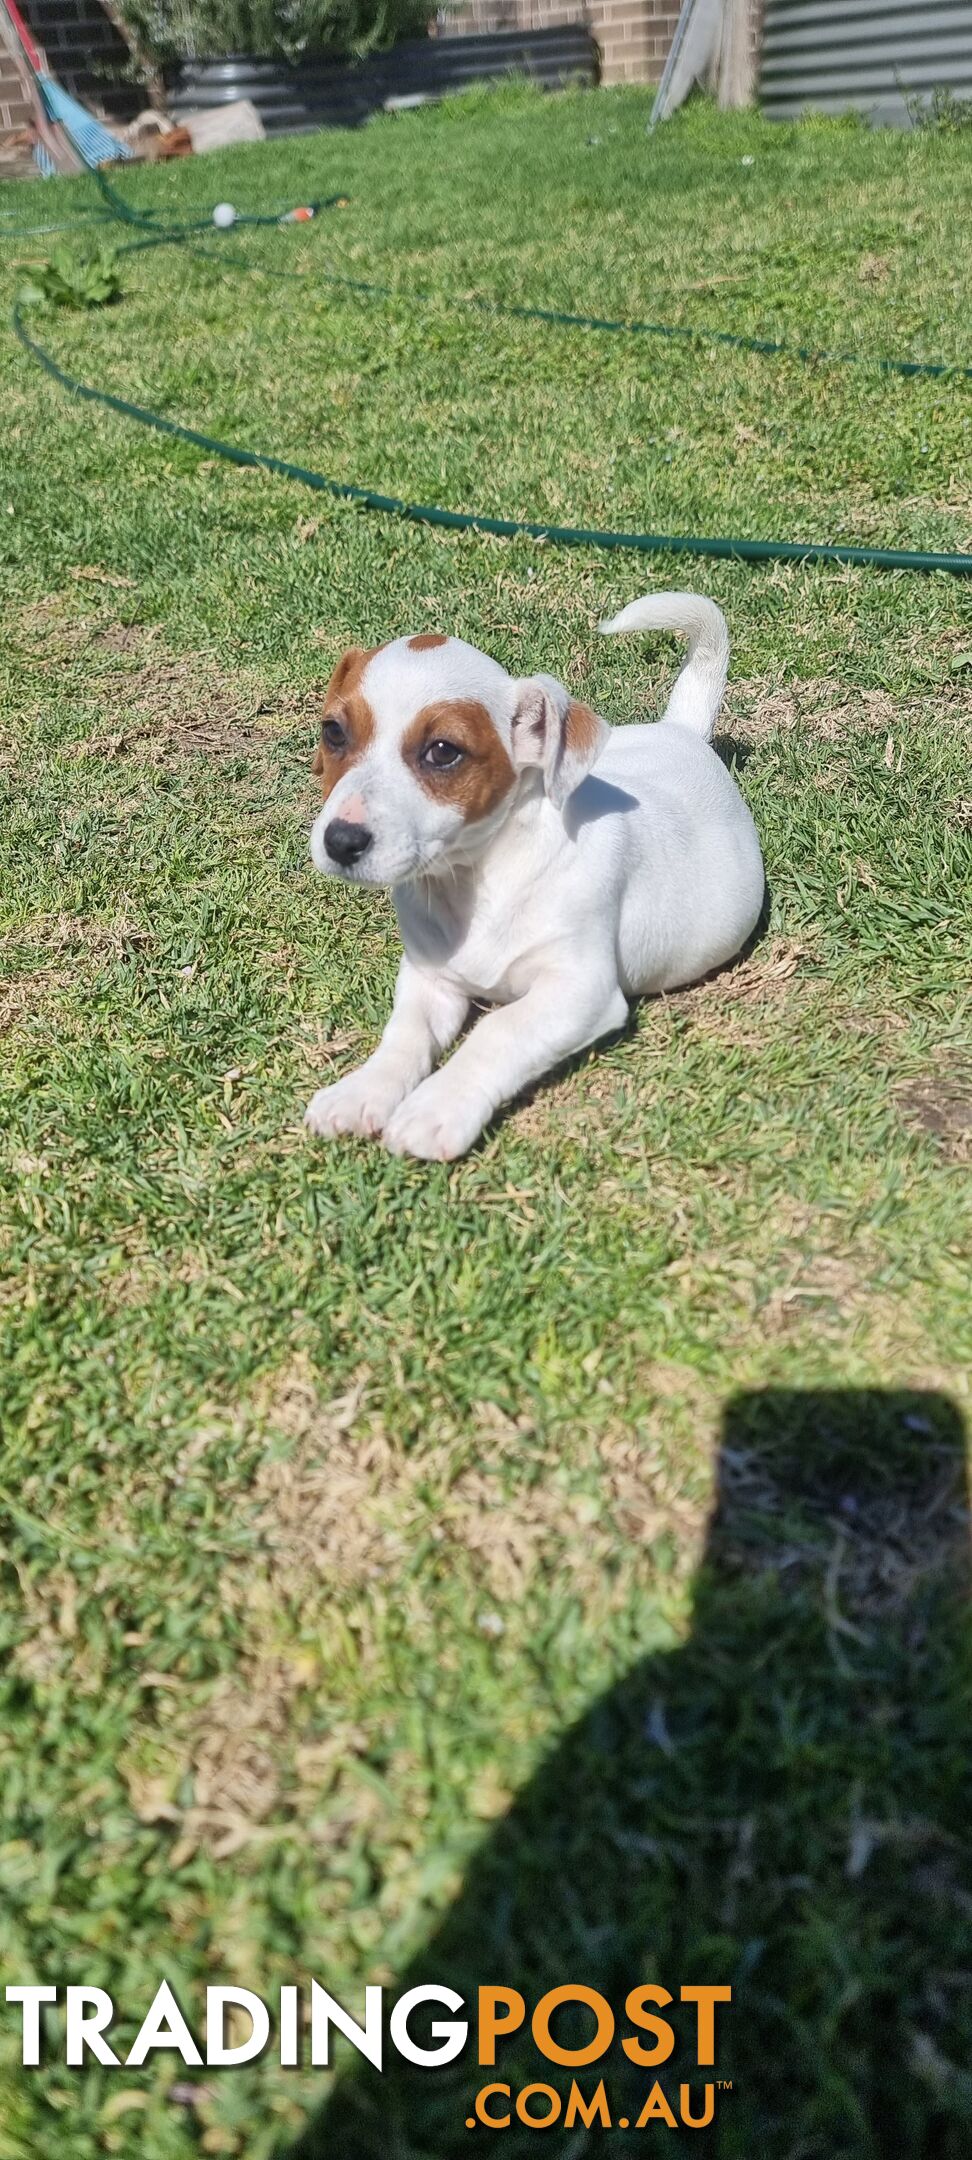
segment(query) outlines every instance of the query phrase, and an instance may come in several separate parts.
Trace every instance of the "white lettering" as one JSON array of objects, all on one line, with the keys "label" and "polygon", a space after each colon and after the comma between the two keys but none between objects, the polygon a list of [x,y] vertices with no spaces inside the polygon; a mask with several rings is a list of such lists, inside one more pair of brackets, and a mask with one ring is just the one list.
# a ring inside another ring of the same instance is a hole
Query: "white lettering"
[{"label": "white lettering", "polygon": [[[100,1987],[70,1986],[66,1990],[67,2019],[66,2063],[68,2067],[77,2068],[83,2066],[86,2051],[105,2067],[119,2067],[119,2058],[100,2036],[111,2023],[114,2013],[112,1997]],[[89,2014],[85,2014],[87,2006],[91,2006]]]},{"label": "white lettering", "polygon": [[57,1998],[57,1990],[54,1986],[12,1985],[5,1988],[5,1998],[8,2003],[20,2004],[22,2008],[22,2045],[21,2062],[24,2067],[37,2068],[40,2062],[40,2004],[55,2002]]},{"label": "white lettering", "polygon": [[407,2061],[420,2067],[442,2065],[455,2059],[461,2052],[468,2036],[468,2022],[439,2021],[431,2026],[431,2034],[441,2043],[436,2047],[423,2048],[412,2042],[408,2032],[408,2019],[412,2010],[422,2001],[439,2002],[455,2012],[463,2008],[463,1997],[450,1988],[431,1984],[410,1989],[397,2003],[390,2018],[390,2036],[399,2054]]},{"label": "white lettering", "polygon": [[139,2067],[153,2049],[176,2049],[188,2067],[202,2067],[203,2059],[167,1981],[162,1981],[126,2061],[128,2067]]}]

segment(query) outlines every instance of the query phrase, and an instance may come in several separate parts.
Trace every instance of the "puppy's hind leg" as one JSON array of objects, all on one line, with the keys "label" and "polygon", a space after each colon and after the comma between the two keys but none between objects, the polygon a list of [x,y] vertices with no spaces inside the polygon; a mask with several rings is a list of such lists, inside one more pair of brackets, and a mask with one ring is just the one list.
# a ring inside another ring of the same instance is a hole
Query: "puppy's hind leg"
[{"label": "puppy's hind leg", "polygon": [[359,1069],[317,1092],[307,1108],[304,1123],[319,1136],[331,1138],[343,1135],[377,1136],[395,1108],[429,1074],[437,1056],[455,1041],[468,1012],[468,998],[440,975],[421,971],[404,955],[400,967],[393,1010],[376,1051]]},{"label": "puppy's hind leg", "polygon": [[549,971],[513,1004],[491,1011],[479,1021],[450,1060],[400,1103],[383,1130],[384,1145],[392,1152],[433,1160],[450,1160],[468,1151],[498,1107],[566,1058],[623,1026],[629,1007],[610,964],[604,971],[579,978],[566,968]]}]

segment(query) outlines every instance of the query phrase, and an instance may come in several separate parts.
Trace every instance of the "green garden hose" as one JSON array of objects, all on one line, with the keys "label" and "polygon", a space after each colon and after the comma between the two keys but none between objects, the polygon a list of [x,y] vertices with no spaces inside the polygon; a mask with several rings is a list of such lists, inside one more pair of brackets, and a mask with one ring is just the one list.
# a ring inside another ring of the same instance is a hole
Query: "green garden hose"
[{"label": "green garden hose", "polygon": [[[603,333],[716,343],[763,356],[791,357],[807,364],[872,366],[876,371],[911,379],[919,377],[938,379],[951,375],[972,379],[972,364],[911,360],[888,356],[871,356],[803,346],[700,326],[663,324],[628,318],[603,318],[532,306],[505,303],[473,295],[431,293],[413,288],[402,293],[384,284],[320,270],[315,274],[325,283],[371,297],[466,308],[508,319],[542,322],[552,326]],[[106,212],[175,242],[195,232],[212,231],[211,217],[161,229],[154,214],[135,211],[99,169],[93,173],[105,200]],[[237,214],[236,225],[263,226],[280,224],[279,212],[267,215]],[[303,278],[303,274],[258,266],[264,274],[274,278]],[[311,206],[315,211],[331,207],[349,199],[339,194]],[[255,267],[247,258],[233,257],[226,248],[227,259],[249,269]]]},{"label": "green garden hose", "polygon": [[[139,424],[242,467],[262,469],[363,508],[451,531],[484,533],[506,538],[523,537],[562,546],[585,546],[650,553],[686,553],[722,560],[805,562],[967,575],[972,571],[972,555],[898,550],[837,544],[766,541],[745,538],[622,532],[570,527],[449,510],[433,505],[416,504],[350,483],[341,482],[287,460],[212,437],[69,375],[25,327],[19,303],[14,304],[11,324],[24,350],[63,388]],[[472,299],[459,302],[489,313],[597,331],[689,337],[710,336],[744,349],[775,355],[793,348],[719,332],[700,333],[683,327],[620,322]],[[113,218],[141,230],[142,237],[121,251],[134,252],[157,245],[189,243],[189,235],[212,230],[211,218],[169,226],[130,206],[100,171],[93,174]],[[949,369],[947,364],[878,360],[879,368],[906,375],[972,374],[972,368]],[[329,281],[371,294],[392,296],[391,289],[325,273]],[[816,353],[797,347],[795,356],[804,360],[843,361],[851,356]],[[237,222],[252,225],[278,225],[280,213],[239,217]],[[347,198],[336,195],[314,209],[331,206]]]}]

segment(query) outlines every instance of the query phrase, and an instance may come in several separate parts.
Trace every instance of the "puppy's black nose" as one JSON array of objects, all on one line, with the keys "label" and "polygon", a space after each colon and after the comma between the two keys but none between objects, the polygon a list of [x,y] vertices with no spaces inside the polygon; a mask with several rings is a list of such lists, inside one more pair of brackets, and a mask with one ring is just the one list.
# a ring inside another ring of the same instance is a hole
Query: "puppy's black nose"
[{"label": "puppy's black nose", "polygon": [[331,821],[325,829],[323,837],[326,850],[333,860],[346,868],[362,856],[372,844],[373,833],[362,824],[338,818]]}]

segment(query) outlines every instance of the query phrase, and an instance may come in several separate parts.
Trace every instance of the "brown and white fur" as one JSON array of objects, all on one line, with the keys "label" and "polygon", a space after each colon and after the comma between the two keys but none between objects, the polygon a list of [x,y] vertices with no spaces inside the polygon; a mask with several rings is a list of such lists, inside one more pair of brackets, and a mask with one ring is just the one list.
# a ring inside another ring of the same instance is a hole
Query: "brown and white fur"
[{"label": "brown and white fur", "polygon": [[[756,924],[765,891],[759,845],[749,811],[710,742],[726,680],[729,637],[716,605],[689,594],[661,594],[630,604],[604,630],[673,630],[689,637],[689,653],[661,722],[612,728],[550,676],[515,679],[495,661],[458,639],[426,634],[343,655],[329,685],[315,765],[325,798],[310,835],[314,865],[349,882],[391,886],[404,948],[392,1014],[377,1049],[361,1068],[313,1096],[305,1121],[318,1135],[378,1135],[391,1152],[447,1161],[467,1151],[500,1106],[564,1059],[625,1024],[629,998],[693,981],[734,956]],[[472,1002],[491,1005],[445,1063],[433,1069],[463,1030]]]}]

